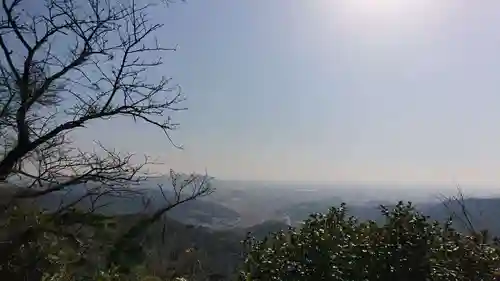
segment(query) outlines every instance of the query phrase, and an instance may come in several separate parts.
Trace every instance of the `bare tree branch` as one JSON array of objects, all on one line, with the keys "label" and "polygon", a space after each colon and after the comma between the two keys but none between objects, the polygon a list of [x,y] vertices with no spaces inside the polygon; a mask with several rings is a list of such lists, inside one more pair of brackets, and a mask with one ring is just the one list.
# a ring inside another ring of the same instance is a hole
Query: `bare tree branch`
[{"label": "bare tree branch", "polygon": [[[180,87],[171,84],[171,78],[163,77],[153,81],[158,68],[163,64],[160,54],[177,48],[161,47],[154,35],[163,25],[151,22],[146,11],[156,7],[154,2],[98,0],[45,0],[43,9],[31,8],[26,0],[2,0],[2,13],[0,23],[0,43],[2,58],[0,72],[0,136],[4,153],[0,159],[0,181],[16,175],[32,182],[31,187],[46,186],[43,191],[19,194],[20,198],[39,196],[79,183],[112,178],[105,174],[111,170],[121,170],[120,182],[134,181],[137,172],[127,156],[120,160],[107,151],[106,156],[99,160],[102,167],[96,167],[97,160],[78,151],[71,141],[63,140],[67,133],[85,127],[90,121],[105,120],[112,117],[128,117],[135,121],[141,121],[161,129],[173,145],[169,132],[178,126],[167,113],[186,109],[178,105],[184,100]],[[67,43],[67,50],[55,50],[52,46],[55,41]],[[149,163],[134,164],[140,168]],[[78,161],[79,169],[74,167]]]},{"label": "bare tree branch", "polygon": [[[83,186],[86,192],[78,198],[61,203],[58,209],[49,214],[55,221],[85,200],[91,200],[90,215],[101,207],[98,200],[105,196],[133,190],[135,185],[146,178],[144,170],[151,162],[147,157],[142,161],[136,161],[137,155],[120,152],[103,146],[97,141],[94,151],[84,151],[70,137],[72,132],[83,129],[93,122],[100,122],[115,118],[126,118],[156,127],[164,133],[167,141],[174,144],[169,133],[179,125],[170,118],[174,112],[186,109],[180,104],[185,100],[180,87],[172,83],[172,79],[161,74],[164,70],[162,56],[167,52],[176,51],[175,47],[161,46],[154,35],[162,29],[162,24],[153,22],[147,13],[170,0],[137,1],[133,0],[1,0],[0,21],[0,182],[18,186],[9,202],[20,201],[29,202],[52,193],[64,193],[77,184]],[[212,193],[207,177],[193,176],[181,181],[173,176],[174,197],[165,197],[165,206],[130,229],[124,236],[129,236],[142,227],[146,227],[159,219],[167,212],[181,203]],[[15,233],[8,245],[0,244],[0,252],[4,254],[27,244],[33,236],[45,231],[31,225]],[[0,272],[4,262],[8,261],[7,254],[0,262]],[[192,191],[187,192],[187,187],[193,187]]]}]

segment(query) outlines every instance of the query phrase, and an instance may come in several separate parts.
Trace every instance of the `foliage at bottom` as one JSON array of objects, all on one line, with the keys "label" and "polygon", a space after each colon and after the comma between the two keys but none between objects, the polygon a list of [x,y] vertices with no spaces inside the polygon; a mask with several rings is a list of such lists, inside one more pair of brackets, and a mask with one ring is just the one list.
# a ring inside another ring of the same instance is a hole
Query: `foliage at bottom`
[{"label": "foliage at bottom", "polygon": [[293,280],[370,281],[403,280],[407,281],[442,280],[459,281],[494,280],[496,270],[500,267],[499,251],[496,243],[489,243],[482,234],[465,235],[452,228],[450,222],[443,224],[433,221],[416,211],[411,203],[407,204],[400,203],[392,210],[380,207],[386,221],[380,225],[373,222],[361,222],[347,215],[345,203],[338,208],[331,208],[327,214],[314,214],[299,228],[277,233],[261,241],[249,238],[246,242],[249,252],[239,279],[249,281]]}]

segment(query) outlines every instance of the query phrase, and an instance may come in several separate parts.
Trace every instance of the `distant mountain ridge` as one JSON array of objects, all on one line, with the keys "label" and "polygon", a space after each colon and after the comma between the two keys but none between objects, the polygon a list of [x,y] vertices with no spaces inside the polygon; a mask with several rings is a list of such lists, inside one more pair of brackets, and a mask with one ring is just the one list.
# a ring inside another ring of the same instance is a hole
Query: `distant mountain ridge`
[{"label": "distant mountain ridge", "polygon": [[[129,192],[102,194],[89,196],[78,202],[75,207],[88,210],[95,209],[96,212],[107,215],[116,215],[147,214],[169,205],[171,202],[175,202],[175,194],[169,181],[158,177],[144,182],[137,186],[133,186]],[[239,213],[218,203],[201,198],[195,200],[189,201],[179,205],[167,212],[167,216],[173,219],[183,223],[215,228],[231,228],[239,222],[240,218]],[[76,201],[86,194],[88,190],[88,186],[84,185],[76,185],[63,191],[55,192],[36,198],[35,203],[45,209],[53,210]],[[188,187],[185,194],[180,197],[187,196],[191,190]],[[162,190],[158,187],[160,185],[164,186]]]},{"label": "distant mountain ridge", "polygon": [[[219,229],[244,228],[272,221],[277,221],[286,225],[297,225],[311,214],[327,212],[330,207],[339,205],[343,202],[347,202],[348,213],[363,220],[378,220],[383,219],[378,208],[380,204],[389,205],[396,204],[397,200],[414,201],[420,211],[434,219],[443,220],[453,213],[460,214],[456,219],[456,225],[462,221],[461,206],[451,200],[445,205],[432,195],[445,190],[452,194],[453,189],[434,189],[426,188],[427,193],[421,194],[414,190],[396,189],[392,191],[386,186],[382,186],[380,190],[367,184],[364,190],[361,185],[349,185],[326,188],[326,185],[306,184],[293,184],[289,186],[279,183],[267,183],[236,181],[213,180],[212,185],[217,190],[214,194],[194,201],[185,203],[169,211],[168,216],[182,223]],[[173,197],[171,180],[167,175],[150,178],[133,188],[137,191],[141,191],[145,196],[130,194],[121,197],[101,196],[96,203],[101,206],[99,212],[112,215],[118,215],[153,212],[167,203],[163,195],[168,199]],[[495,223],[500,212],[500,198],[487,198],[471,197],[464,200],[476,228],[489,228],[494,234],[500,234],[500,223]],[[39,204],[45,208],[54,208],[63,202],[70,202],[85,193],[85,186],[74,186],[67,192],[52,193],[37,200]],[[91,208],[92,197],[77,204],[82,208]],[[488,193],[483,190],[482,194],[493,196],[497,192],[493,189]],[[158,186],[163,186],[165,193],[161,192]],[[432,201],[424,199],[433,197]]]},{"label": "distant mountain ridge", "polygon": [[[463,201],[449,199],[439,203],[418,204],[416,205],[417,210],[435,220],[443,222],[451,217],[455,227],[462,231],[469,231],[469,220],[476,231],[488,229],[491,235],[500,237],[500,198],[464,198]],[[332,198],[332,200],[322,200],[292,205],[279,211],[279,215],[290,217],[293,225],[298,225],[313,213],[326,213],[331,206],[339,207],[339,198]],[[351,215],[363,221],[368,220],[379,221],[384,220],[378,204],[368,205],[351,205],[347,204],[347,212]],[[389,208],[391,208],[395,205],[385,205]]]}]

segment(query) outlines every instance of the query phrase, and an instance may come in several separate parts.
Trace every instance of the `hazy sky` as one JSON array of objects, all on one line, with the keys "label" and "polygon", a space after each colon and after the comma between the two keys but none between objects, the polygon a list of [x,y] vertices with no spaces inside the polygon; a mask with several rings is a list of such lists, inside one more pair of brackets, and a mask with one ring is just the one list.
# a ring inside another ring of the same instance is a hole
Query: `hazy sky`
[{"label": "hazy sky", "polygon": [[173,136],[177,142],[184,145],[184,151],[174,150],[166,139],[155,129],[121,121],[95,126],[81,134],[82,142],[98,137],[119,148],[156,156],[167,164],[158,170],[171,167],[185,172],[206,170],[216,177],[228,179],[346,181],[395,181],[500,182],[500,1],[432,0],[346,0],[302,1],[276,0],[270,1],[190,0],[185,4],[176,4],[152,16],[166,25],[159,37],[163,44],[179,45],[179,51],[168,55],[163,71],[181,85],[188,98],[188,111],[175,116],[182,126]]}]

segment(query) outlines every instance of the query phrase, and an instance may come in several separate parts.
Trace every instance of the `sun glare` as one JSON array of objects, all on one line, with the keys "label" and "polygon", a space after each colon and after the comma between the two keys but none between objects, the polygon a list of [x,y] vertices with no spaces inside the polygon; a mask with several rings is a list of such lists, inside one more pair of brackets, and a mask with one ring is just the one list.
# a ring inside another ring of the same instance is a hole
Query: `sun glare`
[{"label": "sun glare", "polygon": [[386,19],[403,18],[421,9],[424,2],[428,1],[419,1],[397,0],[349,0],[347,1],[342,1],[341,6],[346,13],[369,19],[377,19],[379,20]]},{"label": "sun glare", "polygon": [[440,4],[434,0],[322,0],[315,3],[318,20],[326,27],[339,27],[350,31],[357,30],[363,33],[375,30],[379,32],[390,32],[394,30],[406,29],[415,27],[419,28],[432,23],[439,18],[441,13]]}]

